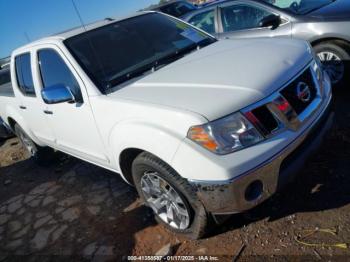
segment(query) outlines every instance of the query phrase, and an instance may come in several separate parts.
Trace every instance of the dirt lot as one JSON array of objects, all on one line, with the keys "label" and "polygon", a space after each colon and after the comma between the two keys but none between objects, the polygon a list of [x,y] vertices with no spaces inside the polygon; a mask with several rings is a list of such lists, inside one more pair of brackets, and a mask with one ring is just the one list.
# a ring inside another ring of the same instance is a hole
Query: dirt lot
[{"label": "dirt lot", "polygon": [[326,260],[350,260],[350,250],[327,246],[311,247],[297,243],[295,239],[299,234],[306,234],[300,230],[317,229],[336,229],[336,235],[317,233],[303,240],[316,243],[350,243],[350,115],[349,96],[338,95],[336,99],[336,124],[319,153],[312,158],[300,173],[296,182],[257,208],[245,214],[233,216],[221,226],[210,232],[207,238],[199,241],[190,241],[171,234],[155,223],[148,209],[140,205],[133,189],[112,173],[63,155],[59,156],[57,163],[45,168],[36,166],[26,155],[16,138],[1,143],[0,154],[0,261],[14,258],[14,254],[37,256],[42,260],[45,255],[72,255],[77,259],[122,259],[129,255],[153,255],[166,244],[171,243],[173,255],[212,255],[224,260],[230,261],[240,252],[239,260],[249,260],[253,258],[263,260],[295,259]]}]

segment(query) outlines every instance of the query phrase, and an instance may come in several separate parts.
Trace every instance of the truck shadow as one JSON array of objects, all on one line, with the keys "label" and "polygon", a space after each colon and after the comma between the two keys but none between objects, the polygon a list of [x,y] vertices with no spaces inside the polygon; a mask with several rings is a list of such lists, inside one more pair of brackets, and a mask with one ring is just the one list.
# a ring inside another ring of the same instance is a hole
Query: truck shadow
[{"label": "truck shadow", "polygon": [[324,143],[317,153],[311,157],[303,169],[299,173],[295,181],[267,201],[246,213],[232,216],[224,223],[225,227],[219,227],[210,234],[215,235],[222,232],[222,228],[226,227],[225,231],[237,229],[254,222],[268,218],[270,222],[298,213],[323,211],[342,207],[350,203],[350,160],[350,108],[348,103],[350,96],[347,92],[342,92],[340,96],[339,92],[335,98],[335,106],[336,120],[331,132],[325,140]]},{"label": "truck shadow", "polygon": [[[0,167],[0,216],[9,220],[2,225],[0,235],[0,255],[11,257],[19,254],[44,255],[73,255],[78,258],[93,259],[102,255],[102,259],[114,259],[127,255],[131,255],[135,244],[134,235],[145,228],[153,226],[155,223],[148,209],[139,204],[136,192],[117,175],[111,172],[62,154],[58,154],[56,160],[49,167],[39,167],[29,159],[23,160],[5,167]],[[18,245],[15,249],[13,240],[16,236]],[[19,228],[13,229],[15,223]]]},{"label": "truck shadow", "polygon": [[6,141],[6,139],[2,138],[0,138],[0,148]]}]

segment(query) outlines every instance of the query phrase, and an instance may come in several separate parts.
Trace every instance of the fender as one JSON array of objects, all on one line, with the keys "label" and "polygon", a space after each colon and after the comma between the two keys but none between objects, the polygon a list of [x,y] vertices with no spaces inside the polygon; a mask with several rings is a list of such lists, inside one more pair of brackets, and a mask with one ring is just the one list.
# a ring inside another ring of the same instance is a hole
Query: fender
[{"label": "fender", "polygon": [[146,151],[153,154],[167,163],[170,164],[179,146],[185,137],[163,126],[158,125],[154,123],[146,122],[140,119],[136,120],[123,121],[115,125],[110,134],[109,138],[109,142],[115,162],[119,172],[121,173],[121,170],[119,160],[121,154],[125,149],[134,148]]}]

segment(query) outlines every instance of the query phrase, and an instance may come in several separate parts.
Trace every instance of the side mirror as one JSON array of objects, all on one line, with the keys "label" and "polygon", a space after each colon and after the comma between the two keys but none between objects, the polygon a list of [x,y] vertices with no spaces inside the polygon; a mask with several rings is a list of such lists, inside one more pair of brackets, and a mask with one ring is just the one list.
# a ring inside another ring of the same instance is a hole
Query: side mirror
[{"label": "side mirror", "polygon": [[272,30],[277,28],[281,23],[282,21],[280,17],[281,16],[279,16],[272,14],[268,16],[267,16],[260,20],[259,25],[261,27],[271,27]]},{"label": "side mirror", "polygon": [[69,88],[64,85],[60,84],[58,84],[46,88],[41,91],[42,99],[43,97],[44,102],[48,104],[55,104],[67,102],[71,103],[76,101],[75,100],[74,96],[72,93]]}]

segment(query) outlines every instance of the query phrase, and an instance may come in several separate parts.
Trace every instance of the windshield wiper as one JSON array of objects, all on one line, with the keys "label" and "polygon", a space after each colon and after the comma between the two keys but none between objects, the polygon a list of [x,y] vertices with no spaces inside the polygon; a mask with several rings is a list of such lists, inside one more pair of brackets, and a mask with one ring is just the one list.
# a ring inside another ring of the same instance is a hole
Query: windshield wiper
[{"label": "windshield wiper", "polygon": [[164,57],[143,66],[141,66],[133,70],[131,70],[126,73],[122,73],[117,75],[110,79],[107,83],[106,90],[110,89],[118,85],[137,77],[142,75],[149,71],[153,72],[166,65],[180,58],[184,56],[183,52],[176,51]]},{"label": "windshield wiper", "polygon": [[153,72],[155,64],[154,63],[150,63],[150,64],[145,65],[130,71],[124,74],[120,74],[116,76],[108,81],[108,85],[106,89],[109,89],[122,83],[130,80],[134,78],[142,75],[146,72],[150,71],[151,69]]},{"label": "windshield wiper", "polygon": [[183,57],[190,52],[191,52],[196,49],[197,49],[197,45],[195,44],[193,44],[185,48],[178,50],[175,51],[159,59],[155,62],[155,70],[158,70],[159,68],[164,66]]},{"label": "windshield wiper", "polygon": [[215,40],[210,38],[206,38],[197,43],[194,43],[186,47],[175,51],[159,59],[155,62],[155,66],[157,67],[153,68],[156,70],[172,62],[177,60],[194,51],[195,50],[199,50],[199,49],[212,43],[216,41]]},{"label": "windshield wiper", "polygon": [[215,42],[215,39],[207,38],[197,43],[194,43],[182,49],[178,49],[151,62],[139,67],[132,70],[121,72],[110,79],[108,81],[106,86],[106,90],[110,89],[122,83],[142,75],[146,72],[151,71],[153,72],[166,65],[183,57],[187,54],[195,50],[210,44],[211,43]]}]

